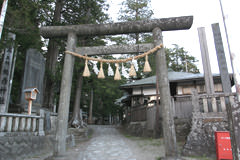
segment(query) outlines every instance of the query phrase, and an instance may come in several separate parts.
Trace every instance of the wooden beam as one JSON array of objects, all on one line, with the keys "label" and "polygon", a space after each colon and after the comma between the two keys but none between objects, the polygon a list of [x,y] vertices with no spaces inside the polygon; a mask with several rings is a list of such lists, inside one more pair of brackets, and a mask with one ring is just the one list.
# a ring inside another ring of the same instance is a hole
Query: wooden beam
[{"label": "wooden beam", "polygon": [[87,47],[80,47],[76,48],[76,53],[83,55],[87,54],[88,55],[99,55],[116,54],[129,54],[142,53],[148,51],[153,48],[154,48],[154,45],[150,43],[146,44],[142,44],[124,45],[117,45],[105,46]]},{"label": "wooden beam", "polygon": [[61,37],[65,37],[69,34],[67,33],[73,32],[77,34],[79,36],[89,36],[110,35],[124,34],[135,33],[151,32],[154,28],[158,27],[163,31],[180,30],[189,29],[191,26],[193,22],[193,16],[182,16],[184,17],[179,17],[165,18],[150,20],[145,20],[126,22],[113,23],[103,24],[82,24],[78,25],[56,26],[45,26],[40,28],[40,33],[44,38]]}]

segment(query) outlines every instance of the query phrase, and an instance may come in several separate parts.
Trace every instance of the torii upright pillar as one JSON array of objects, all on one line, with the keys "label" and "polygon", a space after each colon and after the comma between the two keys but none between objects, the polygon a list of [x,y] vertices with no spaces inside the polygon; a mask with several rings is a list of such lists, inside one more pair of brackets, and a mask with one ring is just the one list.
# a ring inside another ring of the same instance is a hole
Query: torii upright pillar
[{"label": "torii upright pillar", "polygon": [[[173,114],[171,110],[172,105],[171,103],[170,86],[169,88],[168,72],[165,53],[164,48],[162,48],[157,51],[156,56],[156,74],[158,86],[158,90],[160,91],[160,96],[162,115],[162,121],[164,141],[166,158],[164,159],[177,159],[178,155],[177,149],[176,138],[176,137]],[[162,32],[160,28],[156,27],[153,31],[153,35],[154,45],[157,46],[163,43]]]},{"label": "torii upright pillar", "polygon": [[[71,88],[73,72],[74,61],[74,57],[71,55],[67,54],[65,55],[64,64],[61,85],[60,98],[58,112],[58,117],[56,135],[56,144],[54,152],[55,155],[61,155],[65,153],[66,149],[66,142],[68,117],[70,100]],[[75,33],[71,31],[68,35],[67,43],[67,47],[66,49],[74,52],[76,47],[77,38]]]}]

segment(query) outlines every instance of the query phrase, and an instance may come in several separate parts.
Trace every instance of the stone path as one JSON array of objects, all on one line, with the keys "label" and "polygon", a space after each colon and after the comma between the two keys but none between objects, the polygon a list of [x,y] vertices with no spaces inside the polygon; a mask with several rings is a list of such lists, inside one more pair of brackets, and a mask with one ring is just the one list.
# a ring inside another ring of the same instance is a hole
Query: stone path
[{"label": "stone path", "polygon": [[137,160],[133,153],[133,152],[124,139],[126,139],[121,135],[120,135],[118,131],[112,126],[91,126],[94,130],[94,134],[92,139],[89,142],[87,147],[83,154],[83,156],[79,154],[79,158],[82,160]]},{"label": "stone path", "polygon": [[[161,157],[164,157],[164,150],[163,139],[155,139],[147,138],[131,137],[131,136],[127,138],[119,133],[119,130],[115,126],[103,125],[90,125],[89,128],[92,128],[93,134],[90,140],[82,142],[78,144],[73,148],[69,148],[64,156],[56,157],[51,157],[44,159],[35,158],[30,160],[157,160]],[[180,160],[212,160],[217,158],[195,157],[184,157]]]}]

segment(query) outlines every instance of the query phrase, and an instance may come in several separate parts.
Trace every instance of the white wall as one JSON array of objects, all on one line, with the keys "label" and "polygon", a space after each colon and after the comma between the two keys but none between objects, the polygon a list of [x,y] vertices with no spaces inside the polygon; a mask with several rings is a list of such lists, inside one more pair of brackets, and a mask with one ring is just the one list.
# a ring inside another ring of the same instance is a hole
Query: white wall
[{"label": "white wall", "polygon": [[[143,94],[146,95],[155,95],[156,93],[156,88],[154,87],[145,87],[147,88],[143,88]],[[131,94],[136,95],[142,94],[141,93],[141,88],[133,88],[133,93]]]}]

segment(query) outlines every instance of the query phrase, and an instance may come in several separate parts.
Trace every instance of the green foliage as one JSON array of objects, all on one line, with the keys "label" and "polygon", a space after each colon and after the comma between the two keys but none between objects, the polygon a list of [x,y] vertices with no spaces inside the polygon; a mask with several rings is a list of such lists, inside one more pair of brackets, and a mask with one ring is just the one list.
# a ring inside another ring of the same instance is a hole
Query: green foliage
[{"label": "green foliage", "polygon": [[90,24],[102,23],[108,20],[108,16],[105,12],[107,9],[108,11],[108,5],[107,5],[105,0],[90,0],[92,1],[86,0],[68,0],[70,1],[65,1],[65,4],[63,8],[62,14],[63,20],[63,24],[86,24],[86,23]]},{"label": "green foliage", "polygon": [[[118,20],[123,21],[131,21],[146,20],[151,18],[153,14],[153,11],[152,11],[150,6],[151,0],[126,0],[122,2],[122,6],[119,12],[119,16]],[[137,43],[135,44],[141,43],[145,43],[149,42],[149,37],[151,37],[151,34],[144,33],[140,34],[139,33],[135,34],[129,34],[128,41],[128,42]]]},{"label": "green foliage", "polygon": [[119,20],[124,21],[132,21],[139,20],[148,19],[153,15],[153,11],[151,10],[149,6],[150,6],[151,0],[126,0],[122,2],[122,8],[120,9],[120,13]]},{"label": "green foliage", "polygon": [[[21,88],[22,82],[21,82],[24,72],[25,55],[28,48],[34,48],[40,50],[43,45],[40,36],[38,26],[39,22],[38,15],[38,5],[35,1],[29,0],[28,1],[24,0],[9,0],[8,3],[6,15],[3,28],[3,32],[0,43],[0,50],[6,49],[5,48],[7,43],[6,38],[9,32],[14,33],[16,34],[15,47],[15,51],[17,48],[18,52],[17,58],[16,60],[15,71],[12,88],[11,95],[11,102],[15,103],[19,103],[20,96],[22,91]],[[3,0],[0,0],[0,4],[2,4]]]},{"label": "green foliage", "polygon": [[[12,0],[8,2],[8,5],[4,24],[3,31],[5,33],[1,41],[3,45],[3,40],[5,39],[5,35],[7,35],[7,32],[11,32],[16,34],[16,40],[15,44],[19,45],[18,51],[21,52],[25,53],[28,48],[35,48],[40,50],[42,45],[42,44],[39,33],[38,24],[37,13],[38,15],[38,8],[37,4],[33,1],[17,0]],[[5,46],[1,46],[2,49]]]},{"label": "green foliage", "polygon": [[190,55],[189,55],[187,51],[185,51],[183,47],[179,47],[179,46],[175,44],[174,47],[175,48],[165,48],[166,56],[168,67],[175,71],[189,72],[194,73],[199,73],[199,69],[197,67],[194,63],[197,62],[196,58]]}]

